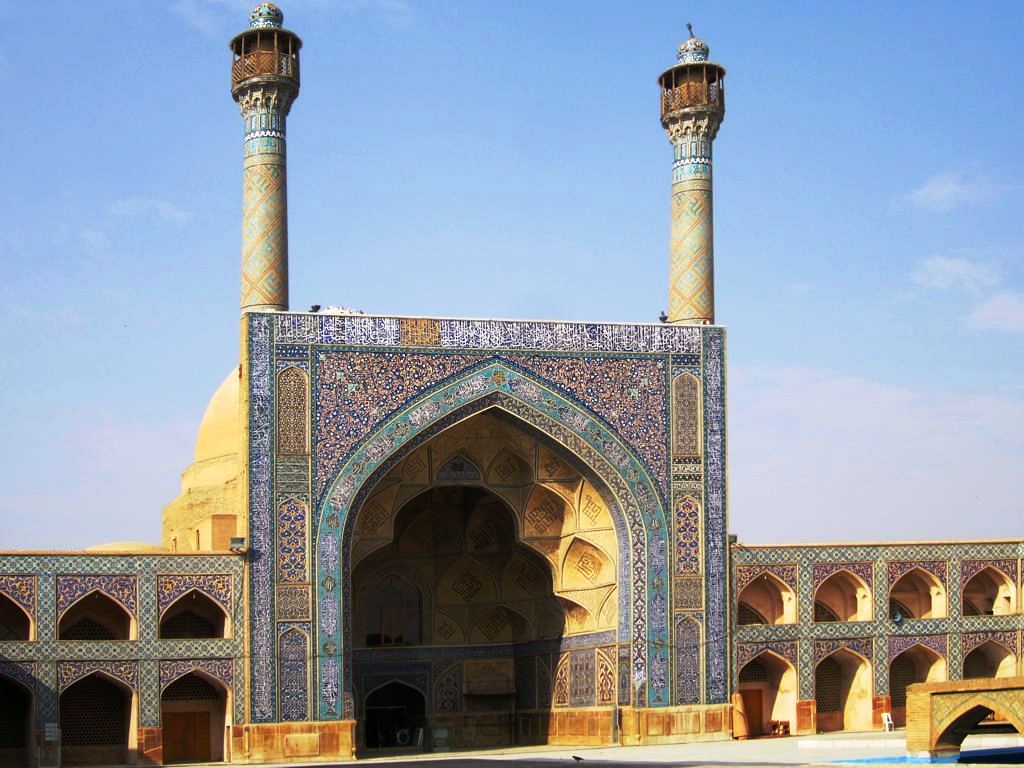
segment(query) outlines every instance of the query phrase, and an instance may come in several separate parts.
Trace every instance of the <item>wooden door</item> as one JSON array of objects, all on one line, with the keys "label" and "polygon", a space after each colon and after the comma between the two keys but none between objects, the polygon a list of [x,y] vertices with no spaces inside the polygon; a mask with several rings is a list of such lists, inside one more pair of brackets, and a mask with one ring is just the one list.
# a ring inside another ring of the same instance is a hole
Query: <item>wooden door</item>
[{"label": "wooden door", "polygon": [[740,690],[750,736],[756,736],[763,735],[763,692],[759,689]]},{"label": "wooden door", "polygon": [[210,722],[210,712],[164,712],[163,717],[163,759],[165,763],[176,762],[207,762],[211,761]]}]

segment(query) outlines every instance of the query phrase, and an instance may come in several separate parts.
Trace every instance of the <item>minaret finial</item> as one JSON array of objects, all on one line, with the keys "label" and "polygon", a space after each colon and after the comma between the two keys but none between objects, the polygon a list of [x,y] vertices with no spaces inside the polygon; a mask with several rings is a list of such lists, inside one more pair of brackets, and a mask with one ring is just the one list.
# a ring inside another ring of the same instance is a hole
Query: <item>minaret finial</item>
[{"label": "minaret finial", "polygon": [[693,31],[693,24],[688,22],[686,25],[689,35],[690,38],[696,37]]}]

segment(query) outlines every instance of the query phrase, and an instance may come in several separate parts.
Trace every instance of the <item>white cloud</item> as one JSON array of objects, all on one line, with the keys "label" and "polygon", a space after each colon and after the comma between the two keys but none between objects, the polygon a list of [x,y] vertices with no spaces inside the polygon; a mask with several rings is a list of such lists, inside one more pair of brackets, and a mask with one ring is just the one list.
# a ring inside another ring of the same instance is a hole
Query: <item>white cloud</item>
[{"label": "white cloud", "polygon": [[995,182],[988,177],[980,174],[971,175],[956,171],[949,171],[932,176],[907,195],[906,199],[914,206],[924,210],[945,212],[961,206],[982,204],[991,200],[1007,190],[1007,186]]},{"label": "white cloud", "polygon": [[959,289],[974,295],[981,293],[984,289],[993,287],[999,283],[1000,277],[993,268],[980,262],[966,258],[935,255],[927,258],[918,264],[911,276],[912,282],[919,287],[938,290]]},{"label": "white cloud", "polygon": [[1024,331],[1024,294],[1005,291],[996,294],[985,301],[974,310],[968,319],[969,326],[976,329],[1018,332]]},{"label": "white cloud", "polygon": [[746,544],[783,542],[1011,538],[1024,536],[1024,518],[1020,511],[1018,479],[1024,458],[1024,397],[982,396],[910,389],[859,377],[814,370],[786,368],[740,369],[730,371],[730,527]]},{"label": "white cloud", "polygon": [[170,202],[155,198],[141,198],[137,197],[119,200],[110,205],[110,211],[116,215],[134,217],[139,216],[151,218],[163,223],[181,225],[187,222],[191,217],[191,213]]}]

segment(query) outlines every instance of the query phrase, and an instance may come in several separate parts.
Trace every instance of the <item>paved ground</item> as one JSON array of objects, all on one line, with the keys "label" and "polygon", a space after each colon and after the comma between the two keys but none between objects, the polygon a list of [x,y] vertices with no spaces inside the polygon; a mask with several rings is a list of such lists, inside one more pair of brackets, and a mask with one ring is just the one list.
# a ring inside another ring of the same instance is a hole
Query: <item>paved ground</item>
[{"label": "paved ground", "polygon": [[[873,765],[884,764],[884,758],[893,758],[898,762],[905,762],[904,732],[891,733],[843,734],[784,738],[635,747],[524,747],[487,751],[393,755],[360,759],[359,764],[379,765],[383,768],[498,768],[502,763],[517,768],[646,768],[652,764],[671,764],[677,766],[813,766],[832,765],[852,760],[870,760]],[[1024,746],[1024,737],[1012,736],[970,737],[964,746],[965,750]]]}]

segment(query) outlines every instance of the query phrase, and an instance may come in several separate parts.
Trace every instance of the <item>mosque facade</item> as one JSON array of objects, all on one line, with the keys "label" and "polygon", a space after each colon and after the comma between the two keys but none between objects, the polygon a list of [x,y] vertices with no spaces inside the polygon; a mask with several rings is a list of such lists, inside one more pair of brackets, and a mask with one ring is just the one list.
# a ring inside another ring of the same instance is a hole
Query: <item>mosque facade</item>
[{"label": "mosque facade", "polygon": [[441,750],[525,744],[658,743],[881,728],[886,715],[902,720],[906,686],[916,681],[1021,675],[1021,541],[744,547],[728,537],[726,466],[726,332],[714,316],[712,145],[725,113],[724,69],[709,60],[707,46],[691,35],[661,78],[661,118],[673,151],[668,314],[656,325],[382,316],[338,310],[291,312],[288,305],[286,118],[299,93],[301,41],[270,2],[252,12],[249,29],[232,40],[232,91],[244,121],[241,358],[209,403],[179,496],[164,509],[162,545],[117,544],[84,552],[0,552],[0,765],[340,760],[379,750]]}]

